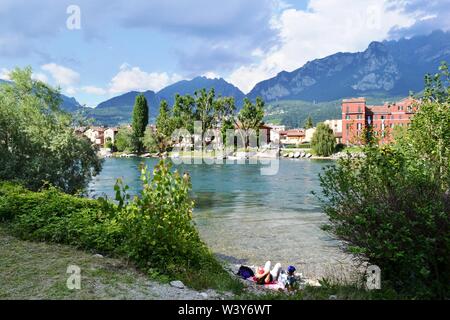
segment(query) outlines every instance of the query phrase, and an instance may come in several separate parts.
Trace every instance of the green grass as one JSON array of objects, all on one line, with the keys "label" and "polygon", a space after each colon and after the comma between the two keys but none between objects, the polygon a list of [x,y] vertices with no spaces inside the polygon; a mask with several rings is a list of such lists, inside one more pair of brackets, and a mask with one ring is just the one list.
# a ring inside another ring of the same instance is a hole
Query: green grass
[{"label": "green grass", "polygon": [[[157,274],[144,274],[129,263],[122,259],[107,257],[101,258],[95,257],[93,252],[77,250],[72,246],[39,242],[24,241],[12,236],[7,224],[1,223],[0,228],[0,295],[0,299],[79,299],[83,300],[122,299],[175,299],[184,298],[183,294],[189,289],[180,292],[166,284],[173,279]],[[232,292],[242,294],[243,284],[227,273],[219,262],[210,266],[205,268],[199,273],[194,270],[181,274],[176,280],[180,280],[191,288],[199,289],[212,288],[219,292]],[[67,269],[69,265],[79,266],[81,270],[81,290],[69,290],[65,284],[69,276]],[[196,291],[188,290],[189,294],[195,297]]]},{"label": "green grass", "polygon": [[[0,299],[132,299],[159,299],[158,295],[149,289],[149,278],[121,260],[112,258],[102,258],[94,257],[93,253],[77,250],[70,246],[37,242],[22,241],[10,235],[7,225],[0,225],[0,257]],[[69,290],[65,284],[69,276],[67,269],[69,265],[78,265],[81,269],[81,290]]]},{"label": "green grass", "polygon": [[[155,273],[144,274],[133,266],[122,259],[108,257],[100,258],[94,256],[94,252],[77,250],[71,246],[38,242],[23,241],[10,235],[10,231],[7,224],[0,224],[0,280],[0,299],[79,299],[83,300],[112,299],[176,299],[190,297],[185,295],[186,291],[180,292],[166,284],[172,279]],[[196,289],[215,288],[219,293],[230,292],[234,293],[233,299],[240,300],[327,300],[333,298],[340,300],[382,300],[405,299],[387,287],[380,290],[368,291],[352,284],[341,284],[322,281],[322,287],[307,286],[303,289],[294,293],[278,292],[270,292],[259,294],[245,291],[242,282],[225,271],[220,263],[205,268],[199,272],[195,270],[181,274],[178,279],[190,287]],[[66,285],[69,274],[66,273],[68,265],[78,265],[81,269],[81,290],[69,290]],[[195,291],[189,291],[191,295],[195,295]]]}]

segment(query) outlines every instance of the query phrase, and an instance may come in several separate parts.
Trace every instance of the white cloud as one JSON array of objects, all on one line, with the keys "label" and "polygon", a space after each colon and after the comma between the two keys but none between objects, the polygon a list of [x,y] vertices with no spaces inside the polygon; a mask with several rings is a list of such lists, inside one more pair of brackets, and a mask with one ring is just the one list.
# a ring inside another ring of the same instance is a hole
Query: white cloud
[{"label": "white cloud", "polygon": [[1,68],[3,69],[0,69],[0,79],[3,80],[10,80],[10,73],[11,71],[5,68]]},{"label": "white cloud", "polygon": [[150,90],[157,91],[169,85],[182,79],[178,74],[169,74],[165,72],[159,73],[156,72],[148,73],[142,70],[138,67],[132,67],[125,63],[122,64],[118,73],[112,78],[109,90],[110,94],[118,94],[133,90],[138,91],[143,91]]},{"label": "white cloud", "polygon": [[[232,72],[227,79],[245,92],[250,91],[254,86],[258,82],[274,76],[282,70],[293,71],[311,60],[324,57],[339,52],[352,52],[364,50],[371,41],[380,41],[386,39],[392,27],[407,27],[412,25],[415,21],[411,16],[398,10],[389,10],[387,6],[388,0],[363,0],[359,1],[347,0],[310,0],[307,10],[299,10],[288,8],[272,20],[272,25],[277,31],[281,42],[265,52],[265,56],[257,63],[242,66]],[[253,55],[261,55],[261,51],[255,51]]]},{"label": "white cloud", "polygon": [[33,73],[32,75],[32,79],[40,81],[46,83],[48,83],[48,78],[45,74],[41,73]]},{"label": "white cloud", "polygon": [[63,91],[68,94],[71,95],[75,95],[78,91],[79,90],[75,87],[71,86],[68,87],[63,90]]},{"label": "white cloud", "polygon": [[91,86],[85,86],[81,88],[82,91],[88,94],[99,95],[105,95],[107,92],[108,91],[104,89],[99,87]]},{"label": "white cloud", "polygon": [[220,78],[220,76],[216,73],[212,71],[208,71],[210,72],[206,72],[201,76],[203,76],[209,79],[213,79]]},{"label": "white cloud", "polygon": [[80,80],[80,74],[75,71],[69,68],[54,63],[50,63],[41,66],[41,69],[49,73],[52,77],[56,83],[57,85],[64,86],[70,86],[76,83]]}]

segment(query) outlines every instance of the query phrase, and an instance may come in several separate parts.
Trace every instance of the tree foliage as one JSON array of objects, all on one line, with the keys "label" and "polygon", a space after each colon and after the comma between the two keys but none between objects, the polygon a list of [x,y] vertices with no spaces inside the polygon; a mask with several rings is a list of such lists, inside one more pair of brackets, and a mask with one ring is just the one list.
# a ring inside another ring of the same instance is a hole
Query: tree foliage
[{"label": "tree foliage", "polygon": [[252,103],[248,98],[244,99],[244,105],[242,109],[239,113],[237,119],[238,120],[237,125],[239,127],[241,135],[245,135],[247,137],[245,140],[245,148],[249,147],[249,141],[248,137],[249,135],[249,131],[252,130],[258,131],[261,124],[263,124],[264,112],[264,102],[259,96],[256,100],[256,103]]},{"label": "tree foliage", "polygon": [[133,109],[132,118],[132,131],[133,149],[138,152],[142,152],[143,147],[142,140],[144,136],[145,131],[148,124],[149,113],[149,109],[147,101],[144,95],[141,94],[136,97],[135,104]]},{"label": "tree foliage", "polygon": [[133,137],[132,129],[130,127],[124,126],[119,128],[117,135],[116,133],[115,142],[115,146],[119,152],[133,152],[134,150]]},{"label": "tree foliage", "polygon": [[336,142],[333,131],[329,126],[323,123],[319,123],[313,136],[311,142],[311,146],[313,150],[317,155],[322,156],[330,156],[335,150],[336,146]]},{"label": "tree foliage", "polygon": [[60,110],[61,98],[58,91],[39,81],[33,80],[31,76],[32,72],[31,68],[13,70],[11,74],[12,84],[7,84],[0,87],[0,180],[17,180],[35,191],[45,184],[49,183],[68,193],[74,193],[84,188],[92,177],[100,171],[102,161],[96,156],[96,151],[86,138],[77,136],[74,132],[72,116]]}]

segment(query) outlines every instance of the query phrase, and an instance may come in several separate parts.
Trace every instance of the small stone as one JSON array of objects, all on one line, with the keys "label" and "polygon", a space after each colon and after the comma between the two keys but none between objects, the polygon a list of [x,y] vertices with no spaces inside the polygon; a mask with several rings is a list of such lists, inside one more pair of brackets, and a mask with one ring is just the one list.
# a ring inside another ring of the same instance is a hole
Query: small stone
[{"label": "small stone", "polygon": [[185,286],[182,282],[177,280],[178,281],[174,281],[170,282],[170,285],[173,287],[180,289],[184,289],[185,287]]},{"label": "small stone", "polygon": [[335,295],[330,295],[329,298],[329,300],[337,300],[337,296]]},{"label": "small stone", "polygon": [[96,258],[104,258],[103,255],[99,254],[94,254],[93,257]]},{"label": "small stone", "polygon": [[200,295],[205,299],[209,298],[208,297],[208,294],[204,292],[202,292],[198,294]]}]

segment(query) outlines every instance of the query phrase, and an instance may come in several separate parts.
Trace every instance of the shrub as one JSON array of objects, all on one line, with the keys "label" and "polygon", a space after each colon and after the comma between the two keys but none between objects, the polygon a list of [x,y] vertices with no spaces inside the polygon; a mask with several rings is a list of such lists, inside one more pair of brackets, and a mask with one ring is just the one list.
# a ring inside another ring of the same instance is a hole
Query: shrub
[{"label": "shrub", "polygon": [[420,297],[443,297],[449,293],[449,254],[450,250],[449,223],[450,202],[447,195],[442,192],[438,181],[411,168],[402,152],[387,146],[382,148],[366,148],[364,152],[365,156],[357,159],[345,158],[339,161],[336,166],[328,168],[320,178],[324,196],[323,200],[324,210],[329,217],[331,223],[326,228],[348,243],[348,250],[381,267],[383,279],[388,280],[398,291]]},{"label": "shrub", "polygon": [[[189,197],[190,182],[180,176],[177,172],[173,173],[170,170],[170,164],[166,165],[163,161],[154,168],[153,178],[148,173],[145,167],[142,171],[142,179],[144,187],[139,197],[135,197],[131,202],[124,206],[119,222],[123,227],[123,232],[127,235],[123,248],[124,252],[133,260],[143,267],[150,265],[154,268],[170,270],[176,266],[199,267],[203,256],[210,254],[201,240],[193,224],[192,219],[193,202]],[[124,193],[119,193],[117,199],[120,203],[124,203]]]}]

